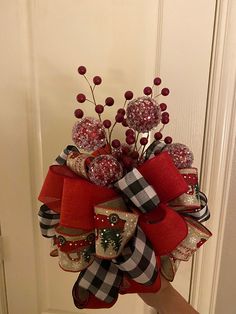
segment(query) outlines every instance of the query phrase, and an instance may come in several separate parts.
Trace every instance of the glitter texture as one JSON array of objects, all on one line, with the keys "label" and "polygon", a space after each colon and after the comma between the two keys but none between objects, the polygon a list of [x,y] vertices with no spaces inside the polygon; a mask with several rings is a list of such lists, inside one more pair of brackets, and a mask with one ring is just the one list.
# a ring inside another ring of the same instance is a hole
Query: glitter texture
[{"label": "glitter texture", "polygon": [[100,155],[93,160],[89,166],[88,176],[91,182],[95,183],[97,185],[104,186],[108,186],[113,183],[120,179],[123,175],[123,169],[121,165],[113,156],[109,155]]},{"label": "glitter texture", "polygon": [[85,117],[84,119],[75,123],[72,132],[72,139],[77,147],[83,149],[87,151],[93,151],[99,148],[105,144],[105,132],[101,122],[98,120],[94,118],[89,117]]},{"label": "glitter texture", "polygon": [[149,97],[140,97],[138,98],[133,100],[128,104],[126,114],[127,112],[127,122],[129,127],[139,132],[144,133],[149,131],[160,123],[161,119],[161,111],[157,104],[155,100]]},{"label": "glitter texture", "polygon": [[189,148],[186,145],[178,143],[174,143],[166,146],[163,151],[167,151],[172,158],[173,161],[176,167],[180,169],[183,168],[190,168],[192,165],[194,158],[193,154]]}]

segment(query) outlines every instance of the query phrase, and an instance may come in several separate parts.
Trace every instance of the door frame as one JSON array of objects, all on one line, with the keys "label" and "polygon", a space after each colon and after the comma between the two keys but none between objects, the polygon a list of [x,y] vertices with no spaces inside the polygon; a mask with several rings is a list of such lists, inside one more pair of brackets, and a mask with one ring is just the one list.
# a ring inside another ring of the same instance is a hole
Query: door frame
[{"label": "door frame", "polygon": [[201,185],[202,190],[205,191],[209,198],[209,204],[211,212],[211,218],[207,225],[213,233],[212,237],[208,242],[196,255],[194,259],[193,265],[190,296],[190,301],[193,306],[197,308],[200,313],[215,313],[219,276],[221,272],[221,260],[226,221],[227,207],[234,152],[236,129],[236,111],[235,107],[236,97],[236,56],[235,52],[236,6],[232,0],[216,0],[215,25],[213,39],[211,66],[209,78],[209,83],[205,132],[204,144],[202,160]]}]

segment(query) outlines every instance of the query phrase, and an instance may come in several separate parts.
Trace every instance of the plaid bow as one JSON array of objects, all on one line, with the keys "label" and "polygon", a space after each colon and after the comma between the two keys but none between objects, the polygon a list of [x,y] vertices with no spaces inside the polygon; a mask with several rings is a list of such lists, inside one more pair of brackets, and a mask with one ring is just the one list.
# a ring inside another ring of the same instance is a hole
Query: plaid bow
[{"label": "plaid bow", "polygon": [[[142,230],[138,227],[134,236],[123,251],[121,256],[112,261],[99,259],[96,257],[92,264],[85,270],[81,272],[76,283],[79,287],[87,290],[97,298],[108,303],[112,303],[117,298],[124,273],[135,281],[145,285],[150,285],[154,283],[158,275],[158,271],[156,265],[156,258],[150,242],[147,239]],[[74,296],[78,299],[79,299],[79,296]],[[79,289],[77,289],[77,290],[79,294]]]},{"label": "plaid bow", "polygon": [[60,215],[61,214],[57,213],[49,208],[48,208],[45,204],[41,206],[40,209],[38,213],[38,217],[40,226],[41,233],[44,237],[51,238],[55,236],[55,228],[59,223],[60,219]]},{"label": "plaid bow", "polygon": [[200,209],[197,209],[192,212],[187,212],[182,214],[183,216],[187,216],[192,218],[192,219],[196,220],[201,223],[207,221],[210,217],[210,212],[207,203],[208,201],[206,196],[203,192],[199,192],[199,196],[201,205]]},{"label": "plaid bow", "polygon": [[144,212],[149,212],[155,208],[159,203],[160,201],[154,189],[148,183],[139,171],[135,168],[133,170],[129,172],[121,179],[115,183],[115,186],[121,190],[129,199],[129,200],[133,202],[135,206],[139,208],[141,212],[146,213]]},{"label": "plaid bow", "polygon": [[141,284],[147,285],[151,285],[156,279],[158,274],[158,271],[156,267],[156,258],[152,246],[150,242],[146,237],[146,236],[139,226],[137,227],[135,235],[131,240],[128,246],[125,248],[120,256],[114,260],[114,262],[120,270],[121,270],[125,273],[135,281]]}]

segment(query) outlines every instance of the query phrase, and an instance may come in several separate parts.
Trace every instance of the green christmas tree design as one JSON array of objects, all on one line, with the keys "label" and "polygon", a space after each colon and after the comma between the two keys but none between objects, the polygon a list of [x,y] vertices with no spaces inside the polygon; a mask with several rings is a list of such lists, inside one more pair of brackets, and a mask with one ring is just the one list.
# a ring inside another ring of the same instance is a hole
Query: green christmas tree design
[{"label": "green christmas tree design", "polygon": [[122,241],[122,230],[116,228],[112,229],[104,229],[100,230],[101,244],[104,250],[104,253],[107,249],[111,244],[116,253],[119,251]]}]

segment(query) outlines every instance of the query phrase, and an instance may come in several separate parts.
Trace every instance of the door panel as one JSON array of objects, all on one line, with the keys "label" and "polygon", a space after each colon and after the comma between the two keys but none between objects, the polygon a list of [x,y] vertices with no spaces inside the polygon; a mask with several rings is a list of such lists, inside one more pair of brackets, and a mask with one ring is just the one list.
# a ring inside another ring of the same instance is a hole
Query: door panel
[{"label": "door panel", "polygon": [[[204,128],[213,25],[215,1],[174,1],[137,0],[105,0],[99,1],[52,0],[28,1],[15,1],[14,5],[4,0],[4,29],[9,28],[9,36],[3,36],[7,46],[11,46],[11,54],[6,48],[1,51],[2,59],[9,59],[1,76],[5,82],[2,103],[10,104],[7,109],[4,105],[4,116],[2,124],[6,130],[2,145],[8,151],[17,146],[18,159],[5,158],[3,165],[11,179],[17,173],[18,180],[5,185],[6,193],[4,207],[0,217],[4,222],[2,232],[6,249],[5,259],[8,297],[10,314],[15,314],[18,307],[20,314],[53,313],[72,313],[77,312],[72,303],[71,288],[78,274],[64,272],[58,267],[57,260],[48,256],[49,248],[48,241],[40,237],[37,224],[36,209],[39,205],[35,200],[43,178],[49,165],[62,149],[71,142],[71,128],[74,122],[73,111],[78,107],[75,98],[78,93],[88,91],[85,83],[77,73],[77,67],[82,64],[86,66],[90,75],[101,75],[104,83],[98,88],[97,97],[102,101],[108,96],[113,96],[117,103],[123,103],[122,97],[125,90],[133,90],[136,96],[140,95],[144,86],[152,84],[152,80],[156,74],[162,76],[163,84],[171,89],[171,95],[167,98],[171,121],[163,134],[173,136],[175,142],[184,142],[193,149],[195,156],[195,165],[200,168]],[[119,301],[109,312],[115,314],[132,310],[135,314],[148,313],[148,309],[137,296],[121,296]],[[183,295],[188,298],[191,269],[191,262],[181,265],[174,284]],[[18,208],[22,214],[20,224],[14,220],[15,211],[7,211],[7,201],[12,194],[12,183],[16,188],[14,208]],[[17,288],[13,285],[18,262],[16,252],[21,258],[21,276]],[[20,122],[16,138],[15,129],[9,131],[8,122],[10,118],[16,125]],[[19,235],[20,245],[29,247],[30,254],[22,251],[14,240]],[[22,301],[29,290],[32,295],[28,304]],[[93,114],[92,106],[85,104],[87,114]],[[108,113],[113,117],[115,108],[111,108]],[[14,85],[10,87],[6,82],[12,82],[14,77]],[[86,310],[85,314],[99,312]],[[16,164],[18,171],[11,165]],[[23,292],[18,286],[24,286]],[[19,190],[24,186],[23,193]],[[31,261],[29,267],[26,261]]]}]

